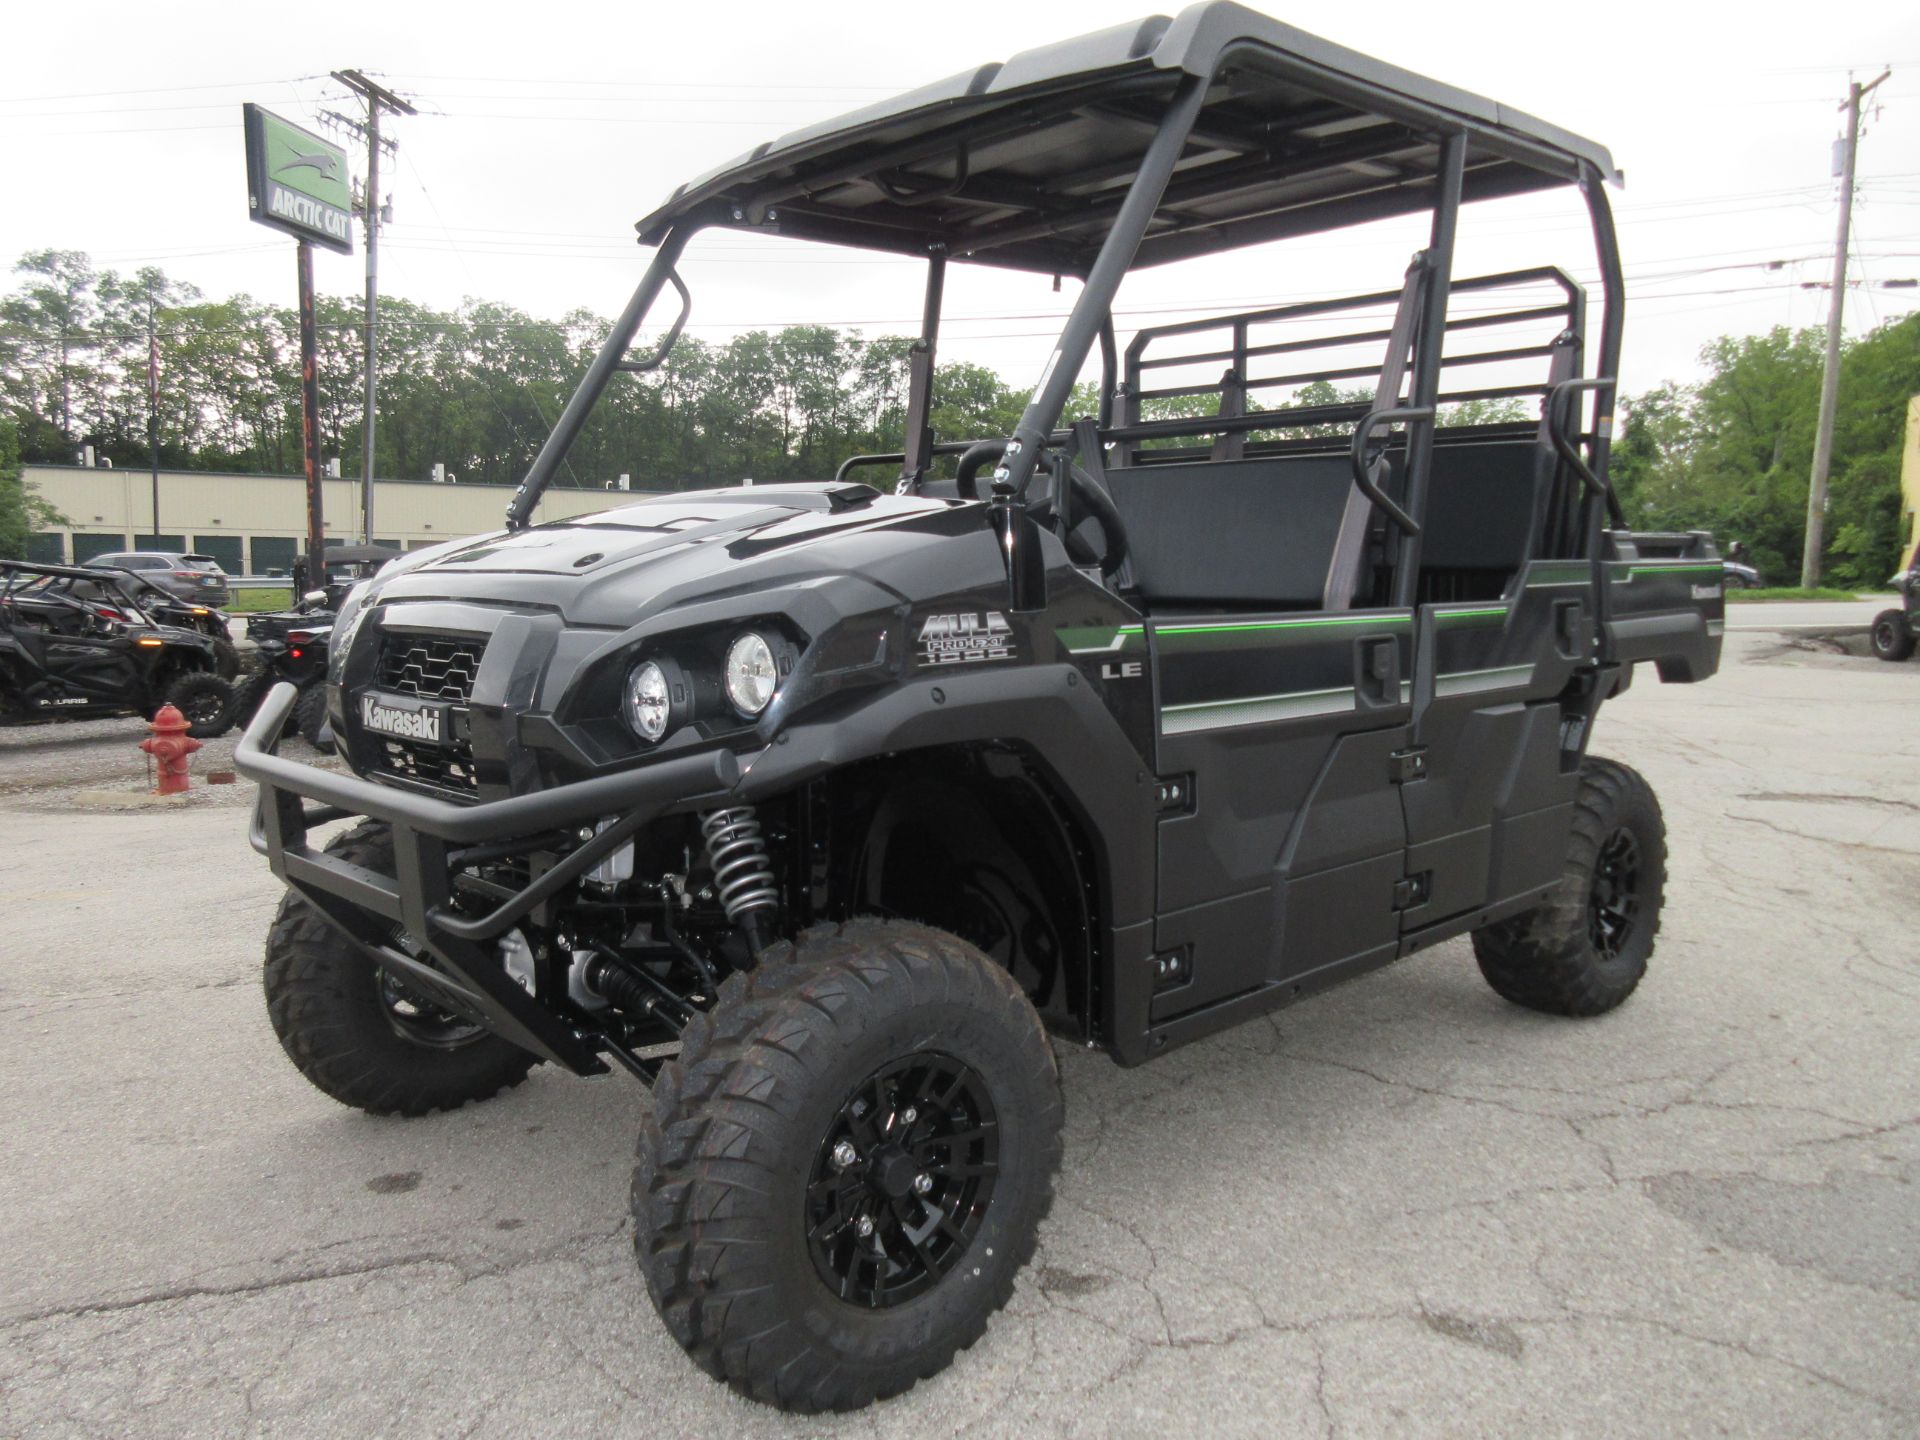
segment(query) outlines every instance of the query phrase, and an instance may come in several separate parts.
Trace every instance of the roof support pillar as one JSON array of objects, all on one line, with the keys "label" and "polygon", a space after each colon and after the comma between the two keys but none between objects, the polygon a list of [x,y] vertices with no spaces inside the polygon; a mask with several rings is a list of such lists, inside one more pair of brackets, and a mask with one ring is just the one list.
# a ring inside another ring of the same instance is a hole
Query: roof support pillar
[{"label": "roof support pillar", "polygon": [[946,246],[937,244],[930,249],[921,331],[909,354],[909,391],[903,443],[904,461],[897,488],[899,493],[914,493],[931,465],[934,439],[931,428],[937,341],[942,309],[946,258]]},{"label": "roof support pillar", "polygon": [[1023,492],[1032,474],[1040,450],[1057,423],[1072,386],[1110,312],[1116,293],[1155,214],[1204,102],[1209,83],[1205,77],[1190,75],[1182,77],[1157,131],[1140,161],[1136,176],[1087,275],[1082,290],[1009,444],[1002,464],[994,473],[995,482]]},{"label": "roof support pillar", "polygon": [[[1434,209],[1427,256],[1419,330],[1415,340],[1410,406],[1431,411],[1439,394],[1453,256],[1468,141],[1464,131],[1449,132],[1441,142]],[[1437,419],[1430,415],[1408,422],[1405,509],[1417,522],[1423,518]],[[1401,535],[1394,571],[1394,606],[1411,609],[1417,601],[1421,540],[1418,532]]]}]

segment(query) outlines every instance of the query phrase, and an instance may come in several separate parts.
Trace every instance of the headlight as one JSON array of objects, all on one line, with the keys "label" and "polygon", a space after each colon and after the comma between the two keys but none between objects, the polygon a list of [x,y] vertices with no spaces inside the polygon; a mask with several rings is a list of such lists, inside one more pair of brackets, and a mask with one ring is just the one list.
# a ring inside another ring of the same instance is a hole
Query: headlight
[{"label": "headlight", "polygon": [[660,662],[648,659],[629,672],[626,690],[626,715],[629,725],[640,738],[651,744],[660,741],[671,728],[674,706],[673,683]]},{"label": "headlight", "polygon": [[728,699],[743,716],[752,717],[761,713],[773,698],[779,679],[778,667],[774,651],[767,638],[750,631],[739,635],[728,648],[724,669],[724,683]]}]

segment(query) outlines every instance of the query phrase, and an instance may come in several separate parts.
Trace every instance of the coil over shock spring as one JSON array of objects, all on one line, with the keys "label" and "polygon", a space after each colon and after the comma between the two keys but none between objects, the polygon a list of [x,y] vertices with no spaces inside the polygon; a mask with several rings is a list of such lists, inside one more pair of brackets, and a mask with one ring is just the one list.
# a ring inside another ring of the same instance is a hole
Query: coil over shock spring
[{"label": "coil over shock spring", "polygon": [[749,805],[714,810],[701,817],[701,828],[713,874],[715,891],[729,921],[751,931],[766,912],[778,909],[779,893],[755,809]]}]

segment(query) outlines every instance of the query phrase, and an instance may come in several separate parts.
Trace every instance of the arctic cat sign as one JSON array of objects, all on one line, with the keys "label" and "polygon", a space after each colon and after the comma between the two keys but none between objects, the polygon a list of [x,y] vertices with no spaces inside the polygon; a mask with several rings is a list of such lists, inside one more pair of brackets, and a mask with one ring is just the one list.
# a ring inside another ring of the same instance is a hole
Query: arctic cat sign
[{"label": "arctic cat sign", "polygon": [[345,254],[352,254],[351,203],[346,155],[342,149],[257,106],[245,104],[244,115],[251,219]]}]

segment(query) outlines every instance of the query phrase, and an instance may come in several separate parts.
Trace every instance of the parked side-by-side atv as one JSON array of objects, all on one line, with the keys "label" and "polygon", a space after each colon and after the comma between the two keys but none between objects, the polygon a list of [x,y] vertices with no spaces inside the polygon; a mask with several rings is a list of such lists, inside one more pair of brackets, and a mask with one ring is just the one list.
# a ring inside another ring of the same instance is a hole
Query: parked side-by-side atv
[{"label": "parked side-by-side atv", "polygon": [[[276,754],[300,692],[276,685],[236,753],[261,790],[251,838],[289,888],[266,943],[266,1009],[287,1056],[327,1096],[373,1113],[416,1115],[497,1095],[543,1061],[576,1075],[622,1069],[653,1086],[629,1193],[638,1266],[665,1326],[701,1368],[751,1397],[794,1410],[850,1409],[907,1389],[979,1339],[1035,1249],[1063,1148],[1053,1035],[1135,1065],[1447,940],[1465,937],[1498,995],[1555,1016],[1601,1016],[1632,995],[1652,963],[1667,870],[1661,807],[1643,777],[1590,751],[1599,710],[1646,668],[1675,684],[1712,677],[1722,645],[1724,565],[1711,536],[1632,532],[1607,477],[1625,298],[1602,147],[1521,113],[1353,53],[1233,4],[1213,3],[1025,53],[771,143],[683,187],[638,227],[655,258],[493,534],[400,557],[344,599],[329,637],[325,705],[346,775]],[[532,509],[609,384],[665,360],[685,314],[645,358],[627,352],[675,268],[691,236],[714,227],[917,258],[927,266],[923,330],[908,355],[903,450],[848,458],[833,479],[684,492],[534,527]],[[1406,215],[1426,216],[1427,244],[1379,291],[1116,332],[1114,301],[1127,272]],[[934,435],[936,356],[947,266],[965,261],[1080,285],[1011,433]],[[1557,267],[1456,275],[1455,232],[1474,202],[1553,189],[1589,221],[1597,295]],[[1084,414],[1067,407],[1088,362],[1100,378]],[[1527,419],[1468,421],[1520,396]],[[314,830],[347,815],[361,821],[323,844]]]}]

